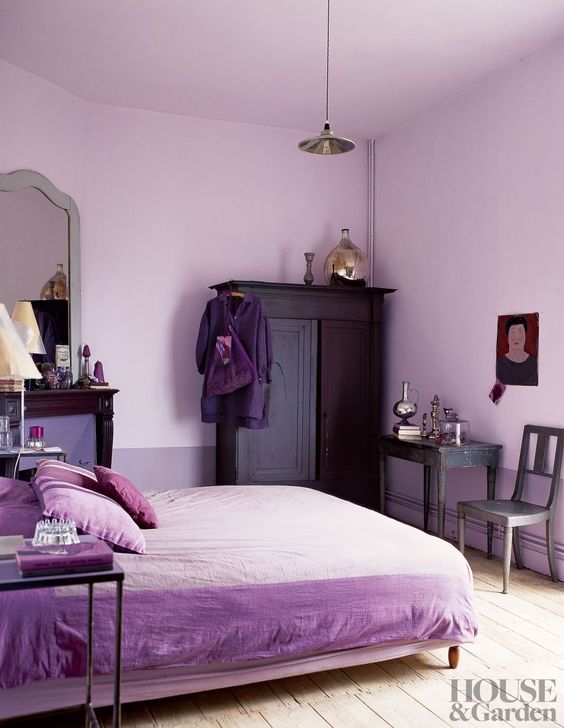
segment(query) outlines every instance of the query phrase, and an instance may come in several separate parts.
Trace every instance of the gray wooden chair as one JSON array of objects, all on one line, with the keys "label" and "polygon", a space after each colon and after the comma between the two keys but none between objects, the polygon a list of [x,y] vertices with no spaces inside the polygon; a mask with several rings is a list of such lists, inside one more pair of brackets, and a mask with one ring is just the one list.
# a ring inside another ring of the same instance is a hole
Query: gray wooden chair
[{"label": "gray wooden chair", "polygon": [[[522,563],[519,539],[519,527],[546,521],[546,540],[548,559],[552,581],[558,581],[556,562],[554,550],[554,515],[559,490],[564,444],[564,429],[529,425],[524,428],[515,488],[510,500],[488,500],[459,502],[457,506],[458,516],[458,538],[460,551],[464,553],[464,535],[466,515],[486,522],[503,526],[504,532],[503,563],[503,594],[508,591],[512,543],[517,567],[522,569]],[[522,500],[523,491],[525,480],[527,475],[542,476],[550,479],[550,489],[546,506],[539,506]],[[530,438],[532,434],[537,436],[532,467],[528,467],[529,461]],[[551,436],[557,439],[553,458],[549,458],[548,447]],[[491,538],[488,538],[488,557],[491,558]]]}]

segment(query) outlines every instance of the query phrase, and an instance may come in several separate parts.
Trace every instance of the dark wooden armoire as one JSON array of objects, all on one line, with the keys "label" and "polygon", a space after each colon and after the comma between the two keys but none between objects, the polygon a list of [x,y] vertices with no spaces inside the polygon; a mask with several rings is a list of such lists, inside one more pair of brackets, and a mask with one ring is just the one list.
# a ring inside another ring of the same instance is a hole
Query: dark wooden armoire
[{"label": "dark wooden armoire", "polygon": [[272,381],[265,389],[270,425],[268,429],[255,431],[222,424],[217,425],[217,484],[282,484],[305,485],[371,507],[377,507],[378,437],[380,430],[380,399],[382,344],[382,320],[384,296],[395,289],[336,287],[244,281],[230,281],[210,287],[220,292],[229,288],[259,297],[270,324],[273,354]]}]

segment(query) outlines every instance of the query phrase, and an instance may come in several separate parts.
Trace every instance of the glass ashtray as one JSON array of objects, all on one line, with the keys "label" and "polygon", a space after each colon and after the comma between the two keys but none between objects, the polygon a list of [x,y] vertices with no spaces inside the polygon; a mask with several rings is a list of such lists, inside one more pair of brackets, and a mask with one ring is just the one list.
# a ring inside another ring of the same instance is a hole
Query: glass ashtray
[{"label": "glass ashtray", "polygon": [[65,553],[64,546],[79,543],[80,541],[74,521],[65,519],[58,519],[54,518],[41,520],[36,524],[34,536],[32,540],[32,545],[37,548],[44,549],[51,552]]}]

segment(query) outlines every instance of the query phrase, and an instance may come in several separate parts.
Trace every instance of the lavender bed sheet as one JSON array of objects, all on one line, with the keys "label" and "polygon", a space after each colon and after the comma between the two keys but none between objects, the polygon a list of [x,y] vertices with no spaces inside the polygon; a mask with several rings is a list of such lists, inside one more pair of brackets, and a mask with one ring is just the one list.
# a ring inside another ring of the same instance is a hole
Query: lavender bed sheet
[{"label": "lavender bed sheet", "polygon": [[[435,640],[462,643],[472,641],[477,630],[472,600],[472,575],[466,561],[452,545],[386,517],[310,489],[287,486],[218,486],[176,491],[163,491],[146,494],[158,514],[160,527],[146,532],[147,555],[116,554],[116,560],[126,571],[122,654],[124,671],[238,663],[263,658],[288,658],[397,642]],[[0,686],[11,687],[35,680],[76,676],[85,673],[86,609],[83,586],[0,594]],[[113,586],[96,586],[94,666],[98,674],[109,674],[113,668]]]}]

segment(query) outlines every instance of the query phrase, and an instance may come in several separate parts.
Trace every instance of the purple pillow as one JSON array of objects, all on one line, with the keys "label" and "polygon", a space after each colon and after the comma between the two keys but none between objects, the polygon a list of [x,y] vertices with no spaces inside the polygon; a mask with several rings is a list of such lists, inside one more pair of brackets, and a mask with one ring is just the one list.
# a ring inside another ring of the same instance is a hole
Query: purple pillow
[{"label": "purple pillow", "polygon": [[11,478],[0,477],[0,535],[23,535],[26,539],[34,536],[36,523],[42,518],[41,508],[38,500],[29,483]]},{"label": "purple pillow", "polygon": [[123,550],[139,553],[145,553],[145,539],[139,528],[125,511],[113,500],[101,494],[73,484],[48,478],[34,480],[33,488],[40,502],[44,516],[73,520],[78,528],[85,533],[95,536]]},{"label": "purple pillow", "polygon": [[157,517],[153,508],[139,490],[124,476],[108,468],[101,466],[94,466],[94,470],[98,483],[97,491],[117,501],[141,528],[157,528]]},{"label": "purple pillow", "polygon": [[34,481],[43,477],[47,477],[93,490],[98,490],[96,477],[92,472],[80,467],[56,460],[50,459],[42,459],[38,461],[37,471],[34,477]]}]

